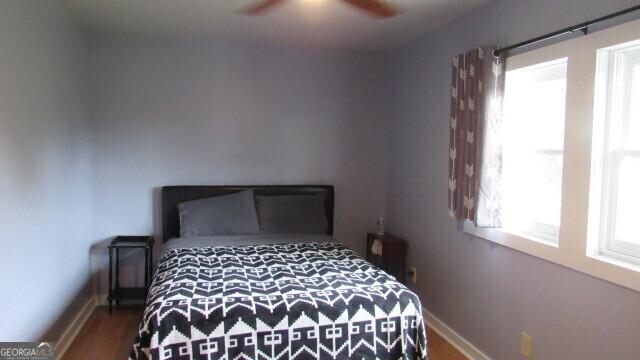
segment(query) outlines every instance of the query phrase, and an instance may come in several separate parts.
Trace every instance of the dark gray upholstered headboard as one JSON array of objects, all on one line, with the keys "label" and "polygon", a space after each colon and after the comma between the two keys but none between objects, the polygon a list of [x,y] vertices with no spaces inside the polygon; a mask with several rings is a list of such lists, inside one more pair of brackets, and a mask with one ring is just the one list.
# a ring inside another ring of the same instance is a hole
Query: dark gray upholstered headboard
[{"label": "dark gray upholstered headboard", "polygon": [[177,205],[182,202],[205,198],[237,192],[248,189],[253,189],[256,195],[292,195],[315,194],[325,194],[325,203],[328,225],[327,234],[332,235],[333,231],[334,207],[334,187],[329,185],[284,185],[262,186],[233,185],[231,186],[166,186],[162,188],[162,237],[163,243],[172,238],[180,237],[180,224]]}]

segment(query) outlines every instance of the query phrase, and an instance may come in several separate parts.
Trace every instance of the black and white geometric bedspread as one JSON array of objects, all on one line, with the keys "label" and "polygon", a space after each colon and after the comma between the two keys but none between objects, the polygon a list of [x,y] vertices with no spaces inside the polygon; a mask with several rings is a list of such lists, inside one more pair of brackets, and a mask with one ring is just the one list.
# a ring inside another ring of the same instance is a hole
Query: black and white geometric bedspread
[{"label": "black and white geometric bedspread", "polygon": [[295,244],[211,247],[171,250],[162,257],[155,275],[142,322],[131,355],[131,359],[328,359],[426,359],[426,337],[420,302],[417,296],[389,275],[366,262],[352,251],[337,243],[301,243]]}]

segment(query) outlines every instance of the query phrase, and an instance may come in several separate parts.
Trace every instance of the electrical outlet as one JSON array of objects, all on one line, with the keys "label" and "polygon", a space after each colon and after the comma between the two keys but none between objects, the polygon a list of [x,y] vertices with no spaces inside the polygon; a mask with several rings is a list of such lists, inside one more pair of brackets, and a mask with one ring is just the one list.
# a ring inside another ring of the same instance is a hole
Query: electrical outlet
[{"label": "electrical outlet", "polygon": [[415,266],[409,266],[409,275],[411,283],[416,284],[417,284],[417,270]]},{"label": "electrical outlet", "polygon": [[532,359],[533,347],[533,338],[527,333],[522,331],[521,336],[521,354],[525,357],[529,359]]}]

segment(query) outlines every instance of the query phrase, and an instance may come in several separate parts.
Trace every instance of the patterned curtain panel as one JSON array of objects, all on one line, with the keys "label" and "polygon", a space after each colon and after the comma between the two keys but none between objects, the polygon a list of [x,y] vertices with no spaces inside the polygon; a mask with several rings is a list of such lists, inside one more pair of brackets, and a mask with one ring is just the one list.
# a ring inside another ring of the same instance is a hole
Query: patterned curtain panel
[{"label": "patterned curtain panel", "polygon": [[459,220],[470,220],[480,227],[500,227],[500,185],[502,162],[500,131],[502,111],[502,98],[504,87],[504,56],[496,57],[492,54],[495,47],[484,47],[453,57],[452,68],[449,165],[449,212],[452,217]]}]

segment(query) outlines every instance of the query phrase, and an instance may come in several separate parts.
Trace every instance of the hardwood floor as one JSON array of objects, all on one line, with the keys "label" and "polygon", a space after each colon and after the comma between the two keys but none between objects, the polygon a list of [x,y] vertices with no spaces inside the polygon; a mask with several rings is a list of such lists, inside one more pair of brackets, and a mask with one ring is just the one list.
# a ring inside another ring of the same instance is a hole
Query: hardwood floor
[{"label": "hardwood floor", "polygon": [[78,335],[65,354],[62,360],[84,360],[88,359],[97,360],[123,360],[127,359],[137,332],[142,316],[143,307],[139,306],[123,307],[114,310],[110,317],[106,306],[99,306],[93,312]]},{"label": "hardwood floor", "polygon": [[427,331],[428,347],[428,356],[429,360],[469,360],[465,356],[439,335],[430,328],[429,327]]},{"label": "hardwood floor", "polygon": [[[127,359],[141,319],[143,308],[139,306],[123,307],[113,311],[113,315],[109,316],[107,307],[101,306],[96,308],[64,356],[62,360],[83,360],[87,359],[98,360],[123,360]],[[428,334],[429,360],[468,360],[464,356],[435,332],[429,329]]]}]

